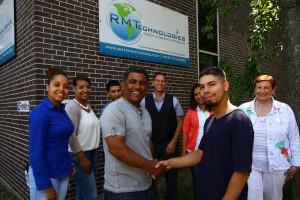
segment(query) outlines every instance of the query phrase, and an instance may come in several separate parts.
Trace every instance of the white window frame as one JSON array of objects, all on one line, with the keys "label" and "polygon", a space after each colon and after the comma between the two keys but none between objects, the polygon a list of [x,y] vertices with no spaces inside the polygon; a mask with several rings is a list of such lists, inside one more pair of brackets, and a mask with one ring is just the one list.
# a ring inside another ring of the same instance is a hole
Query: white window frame
[{"label": "white window frame", "polygon": [[203,50],[200,50],[199,47],[199,31],[198,14],[198,0],[196,0],[196,13],[197,17],[196,21],[197,25],[197,66],[198,76],[199,78],[200,70],[200,62],[199,53],[203,53],[215,56],[219,57],[218,58],[218,62],[220,61],[220,57],[219,40],[219,12],[217,12],[217,53],[207,51]]}]

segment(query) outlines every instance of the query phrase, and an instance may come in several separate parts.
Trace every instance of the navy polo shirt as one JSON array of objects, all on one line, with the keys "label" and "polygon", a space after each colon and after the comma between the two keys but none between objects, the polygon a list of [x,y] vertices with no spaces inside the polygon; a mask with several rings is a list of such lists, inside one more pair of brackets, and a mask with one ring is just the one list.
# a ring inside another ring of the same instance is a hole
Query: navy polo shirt
[{"label": "navy polo shirt", "polygon": [[[252,123],[242,110],[237,109],[216,120],[213,115],[207,119],[204,128],[204,135],[198,148],[203,151],[203,155],[200,167],[200,198],[207,200],[217,200],[221,199],[225,193],[231,177],[234,171],[245,172],[251,172],[252,159],[253,139],[254,135],[253,130]],[[241,194],[239,199],[247,199],[247,184]]]}]

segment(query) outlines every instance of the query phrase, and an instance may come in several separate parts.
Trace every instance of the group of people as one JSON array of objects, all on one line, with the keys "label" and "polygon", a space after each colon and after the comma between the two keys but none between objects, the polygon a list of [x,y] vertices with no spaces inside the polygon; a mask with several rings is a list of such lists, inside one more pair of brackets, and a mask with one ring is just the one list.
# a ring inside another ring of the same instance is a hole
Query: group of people
[{"label": "group of people", "polygon": [[[56,67],[47,71],[48,81],[46,87],[48,95],[30,114],[29,119],[30,134],[29,143],[30,166],[27,174],[30,191],[30,199],[65,199],[68,187],[69,177],[73,177],[77,187],[76,200],[97,199],[97,191],[95,175],[97,163],[96,149],[99,147],[101,130],[105,160],[104,167],[104,192],[105,200],[155,200],[157,195],[157,179],[165,175],[166,185],[166,199],[177,200],[177,168],[190,167],[192,173],[195,199],[213,200],[218,199],[237,199],[276,200],[282,199],[282,188],[285,182],[292,179],[300,166],[300,143],[298,127],[293,112],[289,106],[273,99],[277,81],[272,76],[262,75],[254,80],[255,99],[238,107],[231,104],[228,97],[229,83],[223,70],[216,67],[205,68],[200,74],[199,82],[191,87],[190,107],[185,116],[178,99],[173,95],[166,92],[167,80],[166,74],[160,72],[155,74],[152,81],[154,92],[148,95],[149,77],[145,69],[135,65],[126,70],[122,81],[111,81],[107,83],[106,88],[110,101],[101,109],[99,121],[88,102],[91,95],[91,81],[85,76],[78,75],[73,81],[73,90],[76,97],[65,105],[61,102],[68,97],[69,89],[69,80],[66,73]],[[182,132],[182,155],[179,157],[179,138]]]},{"label": "group of people", "polygon": [[177,170],[173,169],[166,172],[163,167],[155,168],[159,160],[172,158],[178,156],[178,140],[181,133],[183,121],[183,111],[177,98],[174,96],[165,92],[167,82],[166,75],[162,73],[155,73],[152,82],[155,91],[147,96],[149,78],[147,73],[142,67],[131,67],[125,73],[121,85],[124,93],[123,97],[108,106],[100,117],[101,130],[105,155],[104,191],[106,199],[156,199],[156,181],[151,179],[150,175],[158,177],[165,175],[167,188],[167,199],[176,199],[177,187]]}]

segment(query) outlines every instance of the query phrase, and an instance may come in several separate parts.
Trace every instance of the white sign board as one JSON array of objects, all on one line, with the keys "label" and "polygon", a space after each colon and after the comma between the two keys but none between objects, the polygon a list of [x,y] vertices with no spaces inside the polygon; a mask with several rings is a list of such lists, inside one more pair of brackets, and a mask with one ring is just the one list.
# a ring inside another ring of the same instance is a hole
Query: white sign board
[{"label": "white sign board", "polygon": [[30,104],[28,100],[24,100],[26,101],[17,101],[17,111],[20,112],[29,112],[30,110]]},{"label": "white sign board", "polygon": [[179,13],[147,1],[143,0],[136,1],[132,0],[99,0],[99,44],[100,54],[129,58],[147,61],[187,67],[189,64],[189,42],[188,21],[188,17]]},{"label": "white sign board", "polygon": [[15,55],[15,42],[14,13],[14,0],[3,0],[3,1],[0,6],[0,65],[1,65]]}]

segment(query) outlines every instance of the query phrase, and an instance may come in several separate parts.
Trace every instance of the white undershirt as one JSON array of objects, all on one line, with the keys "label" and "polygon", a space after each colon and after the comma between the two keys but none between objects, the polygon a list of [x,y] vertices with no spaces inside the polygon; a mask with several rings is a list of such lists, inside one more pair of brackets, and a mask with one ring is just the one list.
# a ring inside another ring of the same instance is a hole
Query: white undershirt
[{"label": "white undershirt", "polygon": [[257,170],[264,171],[269,171],[268,157],[267,142],[267,138],[266,121],[266,117],[257,117],[257,118],[253,126],[254,132],[254,138],[253,155],[253,159],[252,168]]},{"label": "white undershirt", "polygon": [[198,134],[195,147],[195,150],[197,150],[201,140],[203,136],[204,125],[206,120],[209,117],[210,113],[206,110],[204,113],[199,107],[198,105],[197,108],[197,112],[199,125]]},{"label": "white undershirt", "polygon": [[92,110],[89,113],[83,110],[81,112],[81,120],[79,124],[77,137],[81,147],[82,151],[87,151],[95,149],[99,146],[100,140],[100,129],[99,122],[96,116]]}]

